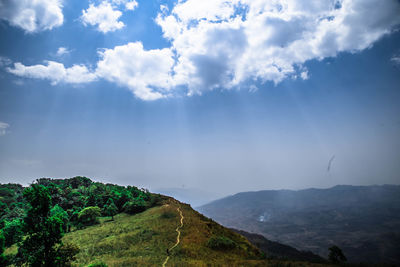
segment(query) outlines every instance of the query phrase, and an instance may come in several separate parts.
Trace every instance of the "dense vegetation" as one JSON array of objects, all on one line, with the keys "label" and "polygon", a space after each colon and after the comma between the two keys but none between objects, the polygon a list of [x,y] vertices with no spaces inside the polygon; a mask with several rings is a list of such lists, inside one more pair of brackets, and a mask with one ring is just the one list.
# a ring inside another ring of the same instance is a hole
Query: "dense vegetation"
[{"label": "dense vegetation", "polygon": [[[42,178],[26,188],[18,184],[0,184],[0,266],[11,263],[18,265],[27,264],[33,266],[63,266],[68,264],[79,250],[75,245],[68,243],[64,244],[61,240],[64,234],[74,229],[81,229],[99,222],[98,217],[103,216],[109,216],[113,219],[116,214],[123,212],[133,214],[141,212],[157,204],[160,200],[159,196],[133,186],[126,187],[117,185],[94,182],[85,177],[76,177],[69,179],[56,179]],[[15,244],[18,244],[18,253],[12,258],[4,256],[4,249]]]}]

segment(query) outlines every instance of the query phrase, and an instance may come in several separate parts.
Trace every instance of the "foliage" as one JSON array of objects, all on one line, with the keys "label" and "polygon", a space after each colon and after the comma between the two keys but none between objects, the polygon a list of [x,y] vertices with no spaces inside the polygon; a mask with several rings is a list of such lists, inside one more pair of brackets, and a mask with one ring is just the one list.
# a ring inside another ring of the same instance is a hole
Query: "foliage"
[{"label": "foliage", "polygon": [[75,244],[69,243],[65,243],[60,247],[58,249],[58,253],[57,264],[60,266],[67,266],[73,261],[76,259],[76,256],[80,251],[79,247]]},{"label": "foliage", "polygon": [[50,211],[50,217],[58,220],[62,222],[63,226],[63,231],[66,232],[67,232],[68,227],[69,219],[68,213],[62,208],[58,205],[55,205]]},{"label": "foliage", "polygon": [[106,264],[102,262],[96,262],[91,264],[90,264],[86,267],[107,267],[107,264]]},{"label": "foliage", "polygon": [[139,198],[126,203],[125,204],[123,207],[123,209],[126,213],[130,214],[134,214],[142,212],[148,208],[148,206],[146,202],[143,199]]},{"label": "foliage", "polygon": [[118,213],[118,209],[116,205],[115,204],[111,197],[107,202],[107,203],[104,207],[104,214],[107,216],[111,216],[112,218],[112,220],[114,220],[114,216]]},{"label": "foliage", "polygon": [[[113,217],[117,214],[123,212],[125,206],[128,212],[136,214],[161,203],[160,198],[154,196],[146,190],[131,186],[123,186],[94,182],[88,178],[79,176],[73,178],[63,179],[40,178],[30,186],[26,188],[17,184],[0,184],[0,226],[3,230],[5,247],[19,242],[18,254],[16,245],[7,250],[7,256],[12,251],[13,255],[17,254],[13,260],[14,264],[18,266],[25,264],[42,266],[51,262],[52,266],[66,265],[76,251],[69,245],[63,245],[59,240],[64,234],[72,230],[80,229],[97,222],[101,213]],[[148,236],[140,235],[140,239]],[[22,236],[26,237],[22,241]]]},{"label": "foliage", "polygon": [[0,231],[0,266],[5,266],[7,262],[6,256],[4,255],[5,245],[4,247],[5,243],[5,238],[1,230]]},{"label": "foliage", "polygon": [[98,223],[98,222],[97,218],[101,215],[101,211],[99,207],[95,206],[90,206],[92,207],[87,207],[83,209],[83,210],[79,212],[78,217],[79,222],[83,224],[84,225],[92,225]]},{"label": "foliage", "polygon": [[347,260],[347,259],[340,248],[337,246],[335,245],[329,248],[329,254],[328,259],[333,263],[337,263],[346,262]]},{"label": "foliage", "polygon": [[23,225],[21,220],[19,219],[15,219],[11,221],[6,221],[4,222],[4,226],[2,230],[5,238],[5,246],[8,247],[16,243],[21,241],[23,236],[22,227]]},{"label": "foliage", "polygon": [[34,184],[24,191],[24,196],[30,207],[24,220],[23,230],[26,235],[26,239],[24,240],[19,248],[18,256],[20,262],[24,262],[31,266],[54,266],[57,260],[58,255],[57,247],[61,245],[61,240],[63,233],[63,222],[57,217],[50,216],[50,210],[52,202],[47,188],[42,185]]},{"label": "foliage", "polygon": [[226,250],[235,248],[236,246],[235,242],[233,241],[229,238],[222,236],[213,236],[208,240],[207,245],[210,248],[218,250]]}]

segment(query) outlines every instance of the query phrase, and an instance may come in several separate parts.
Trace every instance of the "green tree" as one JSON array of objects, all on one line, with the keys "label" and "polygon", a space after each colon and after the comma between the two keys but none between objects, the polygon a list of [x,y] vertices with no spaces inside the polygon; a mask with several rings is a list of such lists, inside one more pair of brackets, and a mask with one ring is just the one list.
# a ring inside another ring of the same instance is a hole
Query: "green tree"
[{"label": "green tree", "polygon": [[335,245],[329,248],[329,254],[328,259],[333,263],[337,263],[346,262],[347,260],[347,259],[340,248],[337,246]]},{"label": "green tree", "polygon": [[79,212],[78,217],[78,221],[84,225],[92,225],[98,223],[97,216],[98,218],[101,214],[101,210],[99,207],[95,206],[91,206],[91,207],[84,208],[83,210]]},{"label": "green tree", "polygon": [[23,226],[22,221],[18,219],[15,219],[11,221],[5,221],[3,230],[3,234],[5,238],[5,247],[9,247],[15,243],[16,243],[21,241],[23,236],[22,227]]},{"label": "green tree", "polygon": [[109,198],[109,199],[104,207],[104,211],[105,215],[113,217],[112,218],[112,220],[114,220],[114,216],[118,213],[118,209],[114,202],[112,198]]},{"label": "green tree", "polygon": [[50,216],[56,218],[57,218],[62,221],[63,225],[63,230],[64,232],[68,232],[69,221],[69,217],[67,212],[62,208],[58,205],[55,205],[50,211]]},{"label": "green tree", "polygon": [[0,231],[0,266],[6,266],[7,262],[6,257],[4,254],[5,248],[4,243],[5,245],[5,238],[1,230]]},{"label": "green tree", "polygon": [[3,202],[1,200],[0,202],[0,217],[1,217],[9,212],[8,209],[7,205]]},{"label": "green tree", "polygon": [[56,216],[50,216],[50,210],[52,201],[49,193],[46,187],[42,185],[33,184],[22,193],[29,204],[27,215],[24,219],[23,229],[26,237],[19,248],[18,255],[20,261],[29,265],[30,266],[55,266],[59,265],[58,259],[59,255],[58,248],[62,245],[61,240],[63,233],[63,221]]},{"label": "green tree", "polygon": [[147,203],[142,199],[140,198],[136,198],[138,199],[135,199],[126,203],[125,204],[123,207],[124,211],[129,214],[134,214],[139,213],[145,211],[148,207]]}]

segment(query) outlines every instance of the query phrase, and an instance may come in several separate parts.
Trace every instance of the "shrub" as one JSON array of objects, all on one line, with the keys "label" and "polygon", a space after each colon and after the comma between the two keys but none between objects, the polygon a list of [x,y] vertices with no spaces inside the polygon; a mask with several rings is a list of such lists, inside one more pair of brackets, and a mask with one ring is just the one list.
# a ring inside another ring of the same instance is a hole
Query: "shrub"
[{"label": "shrub", "polygon": [[335,263],[340,263],[348,261],[347,260],[347,259],[340,248],[337,246],[335,245],[329,248],[329,254],[328,258],[331,262],[337,264]]},{"label": "shrub", "polygon": [[167,219],[174,218],[178,215],[172,212],[164,212],[160,217],[164,219]]},{"label": "shrub", "polygon": [[236,243],[232,240],[226,237],[222,236],[215,236],[213,237],[212,237],[208,240],[207,245],[209,248],[219,250],[223,250],[232,249],[236,247]]},{"label": "shrub", "polygon": [[135,199],[132,201],[127,202],[123,207],[124,212],[128,213],[129,214],[134,214],[139,213],[145,211],[148,207],[147,203],[142,199],[138,198],[140,199]]},{"label": "shrub", "polygon": [[114,216],[118,213],[118,210],[112,199],[113,198],[109,198],[109,199],[103,209],[106,216],[111,216],[112,218],[112,220],[114,220]]},{"label": "shrub", "polygon": [[23,233],[22,230],[22,221],[18,219],[15,219],[11,221],[6,221],[4,224],[3,232],[5,239],[5,246],[8,247],[22,240]]},{"label": "shrub", "polygon": [[97,262],[95,263],[90,264],[86,267],[107,267],[107,264],[106,264],[102,262]]},{"label": "shrub", "polygon": [[91,207],[84,208],[83,210],[79,212],[78,217],[78,221],[84,225],[92,225],[98,223],[98,219],[97,219],[101,214],[101,210],[99,207],[95,206],[91,206]]},{"label": "shrub", "polygon": [[5,239],[3,234],[1,230],[0,231],[0,266],[6,266],[7,262],[6,258],[4,254],[5,246],[4,248]]},{"label": "shrub", "polygon": [[76,254],[78,254],[80,250],[78,246],[74,244],[70,243],[66,243],[59,247],[58,250],[59,255],[57,264],[60,266],[69,266],[70,264],[70,262],[74,261],[76,258]]}]

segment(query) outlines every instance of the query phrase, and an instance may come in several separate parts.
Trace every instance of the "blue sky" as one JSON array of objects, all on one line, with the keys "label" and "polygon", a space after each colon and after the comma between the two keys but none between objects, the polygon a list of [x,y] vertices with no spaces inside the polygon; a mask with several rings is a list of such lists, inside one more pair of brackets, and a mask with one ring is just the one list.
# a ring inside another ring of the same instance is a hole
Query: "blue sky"
[{"label": "blue sky", "polygon": [[[398,1],[359,0],[327,1],[224,1],[134,1],[120,0],[98,1],[23,1],[16,3],[0,0],[0,149],[0,182],[28,183],[39,177],[67,177],[83,175],[104,181],[142,186],[152,189],[175,187],[195,188],[224,195],[240,191],[283,188],[327,187],[338,184],[399,184],[400,158],[400,50],[399,15],[400,5]],[[335,156],[329,172],[326,165]]]}]

